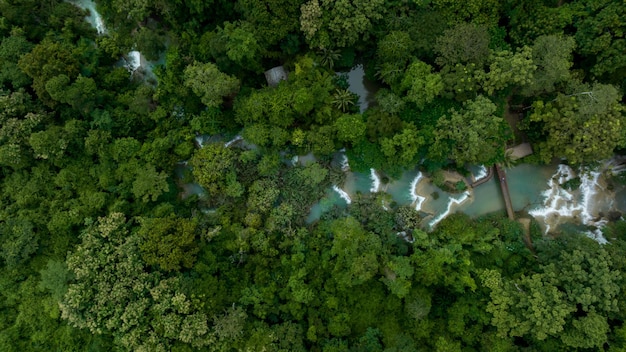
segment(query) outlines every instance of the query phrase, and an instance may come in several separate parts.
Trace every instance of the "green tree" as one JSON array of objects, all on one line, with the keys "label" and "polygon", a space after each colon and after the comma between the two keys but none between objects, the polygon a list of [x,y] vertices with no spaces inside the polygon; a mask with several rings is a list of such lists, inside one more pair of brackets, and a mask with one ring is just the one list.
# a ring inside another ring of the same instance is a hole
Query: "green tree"
[{"label": "green tree", "polygon": [[117,343],[124,349],[161,351],[168,350],[173,342],[177,340],[198,347],[207,345],[210,339],[207,317],[193,306],[191,301],[180,289],[180,280],[176,278],[161,279],[158,273],[149,273],[139,255],[140,237],[129,234],[127,221],[122,213],[113,213],[93,223],[89,223],[81,236],[81,244],[67,257],[67,265],[74,277],[60,305],[63,318],[71,325],[80,328],[86,328],[94,334],[108,333],[113,335]]},{"label": "green tree", "polygon": [[429,153],[436,154],[445,153],[459,165],[472,164],[483,164],[490,165],[498,161],[503,154],[502,150],[508,134],[508,127],[502,118],[494,115],[497,109],[496,105],[484,96],[479,96],[475,99],[464,103],[461,112],[451,108],[449,116],[443,116],[439,119],[435,133],[435,141]]},{"label": "green tree", "polygon": [[626,65],[626,44],[623,38],[623,34],[626,29],[626,25],[617,19],[626,17],[626,10],[622,2],[615,0],[607,0],[593,1],[588,0],[578,2],[575,8],[579,10],[573,22],[577,29],[575,36],[580,52],[594,62],[591,72],[597,77],[605,75],[616,75],[622,80],[625,76],[623,72]]},{"label": "green tree", "polygon": [[493,95],[495,91],[502,90],[510,85],[519,87],[530,84],[533,80],[536,67],[532,59],[532,49],[526,46],[513,53],[509,51],[499,51],[494,53],[489,67],[489,71],[485,73],[481,88],[490,95]]},{"label": "green tree", "polygon": [[406,92],[406,100],[415,103],[419,109],[423,109],[425,105],[431,102],[443,91],[444,84],[439,73],[432,73],[432,67],[424,62],[417,60],[410,64],[401,83],[401,89]]},{"label": "green tree", "polygon": [[172,214],[167,217],[157,218],[139,218],[140,226],[137,233],[141,240],[139,247],[146,265],[156,265],[161,269],[167,271],[177,271],[183,268],[188,269],[192,267],[195,261],[195,257],[199,249],[196,241],[197,223],[195,220],[183,219]]},{"label": "green tree", "polygon": [[441,66],[452,66],[456,64],[474,64],[481,66],[489,57],[489,34],[485,27],[473,24],[463,23],[444,31],[437,39],[434,49],[437,56],[436,63]]},{"label": "green tree", "polygon": [[225,42],[226,54],[228,58],[242,67],[249,69],[253,69],[257,71],[262,71],[262,68],[258,62],[262,49],[258,42],[257,37],[249,23],[245,22],[233,23],[225,22],[223,27],[219,30],[218,34],[222,37]]},{"label": "green tree", "polygon": [[342,142],[347,142],[353,144],[353,145],[359,142],[365,136],[366,128],[366,124],[363,120],[362,115],[358,114],[354,114],[352,115],[343,115],[335,121],[334,125],[337,132],[337,138]]},{"label": "green tree", "polygon": [[238,79],[223,73],[219,70],[215,64],[211,63],[201,63],[195,62],[185,68],[183,81],[186,87],[191,88],[194,93],[200,97],[202,102],[209,107],[219,107],[222,103],[224,97],[234,95],[239,89],[240,83]]},{"label": "green tree", "polygon": [[70,80],[76,78],[80,70],[80,64],[72,47],[67,44],[50,40],[45,40],[35,46],[31,52],[23,56],[19,61],[19,66],[33,81],[33,87],[39,98],[45,103],[49,105],[53,104],[46,89],[46,83],[51,79],[59,75],[66,75]]},{"label": "green tree", "polygon": [[435,9],[441,12],[448,23],[453,24],[468,22],[484,25],[488,27],[497,25],[499,18],[499,14],[502,4],[503,3],[493,0],[472,0],[462,3],[452,0],[433,0],[432,3]]},{"label": "green tree", "polygon": [[548,36],[540,36],[534,41],[532,49],[534,64],[538,67],[531,83],[524,88],[523,93],[528,96],[542,92],[549,93],[555,91],[557,85],[567,82],[571,78],[570,69],[573,64],[572,57],[572,53],[575,47],[575,40],[571,37],[550,35]]},{"label": "green tree", "polygon": [[334,221],[331,226],[331,230],[333,237],[333,243],[330,252],[334,259],[333,261],[334,267],[333,271],[338,284],[343,287],[347,288],[362,284],[374,277],[378,270],[379,265],[378,258],[382,244],[378,236],[373,233],[367,233],[353,217],[348,217],[343,219]]},{"label": "green tree", "polygon": [[234,195],[229,193],[229,187],[233,186],[236,188],[241,187],[237,181],[235,168],[236,154],[229,148],[220,143],[212,143],[198,150],[191,159],[190,163],[193,168],[193,174],[198,183],[212,196],[225,195]]},{"label": "green tree", "polygon": [[374,22],[382,18],[385,10],[383,0],[360,0],[356,1],[340,0],[310,0],[301,6],[301,13],[300,20],[301,28],[309,45],[314,48],[350,47],[360,40],[367,39]]},{"label": "green tree", "polygon": [[[618,90],[614,86],[597,83],[591,86],[585,84],[572,88],[576,92],[569,95],[559,93],[555,100],[546,102],[540,100],[533,103],[533,109],[528,118],[527,128],[538,128],[545,136],[545,140],[538,141],[539,153],[542,160],[547,163],[554,157],[566,158],[573,163],[579,163],[609,158],[615,148],[624,145],[624,119],[623,108],[619,103],[621,96]],[[533,127],[533,123],[538,124]]]},{"label": "green tree", "polygon": [[569,239],[570,243],[553,248],[547,247],[538,249],[544,262],[539,266],[539,272],[521,276],[519,279],[505,279],[496,270],[487,270],[481,274],[483,284],[491,290],[491,301],[486,309],[493,314],[492,324],[497,327],[499,336],[528,337],[540,342],[549,338],[557,338],[570,348],[601,348],[607,341],[609,329],[608,319],[619,310],[618,303],[620,273],[614,269],[613,260],[607,251],[591,240],[583,237],[579,239]]},{"label": "green tree", "polygon": [[419,150],[424,144],[424,138],[420,134],[416,127],[412,124],[405,124],[403,130],[390,138],[382,138],[380,141],[382,151],[389,160],[389,164],[395,164],[402,167],[409,167],[415,164],[419,155]]},{"label": "green tree", "polygon": [[22,87],[28,86],[31,82],[31,78],[19,68],[18,63],[21,57],[31,51],[34,45],[28,41],[26,39],[23,35],[11,35],[13,36],[3,38],[0,44],[0,83],[6,87],[11,87],[15,90]]}]

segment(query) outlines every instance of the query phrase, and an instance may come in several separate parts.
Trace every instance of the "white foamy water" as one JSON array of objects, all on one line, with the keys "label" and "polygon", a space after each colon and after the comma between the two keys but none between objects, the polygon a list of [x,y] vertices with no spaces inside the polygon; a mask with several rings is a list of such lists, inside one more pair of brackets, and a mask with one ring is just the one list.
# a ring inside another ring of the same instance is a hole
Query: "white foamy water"
[{"label": "white foamy water", "polygon": [[488,171],[486,167],[484,165],[480,165],[479,168],[479,169],[476,174],[473,175],[474,182],[476,182],[484,178],[488,175]]},{"label": "white foamy water", "polygon": [[341,156],[341,170],[345,172],[350,170],[348,157],[347,156],[344,151]]},{"label": "white foamy water", "polygon": [[429,222],[429,227],[433,227],[450,214],[453,209],[453,207],[462,203],[468,199],[470,195],[470,191],[465,191],[462,195],[457,198],[450,198],[446,210],[435,217]]},{"label": "white foamy water", "polygon": [[422,179],[423,175],[419,170],[416,176],[412,181],[410,185],[410,195],[412,202],[412,204],[415,204],[415,209],[416,211],[420,211],[422,207],[422,205],[426,199],[426,198],[417,194],[417,189],[416,191],[417,186]]},{"label": "white foamy water", "polygon": [[204,144],[204,136],[202,135],[196,135],[195,140],[195,141],[199,148],[203,148]]},{"label": "white foamy water", "polygon": [[596,203],[599,197],[605,197],[598,194],[605,190],[599,183],[601,173],[597,171],[581,172],[580,177],[581,183],[578,190],[570,192],[562,187],[563,183],[567,182],[575,177],[574,171],[567,165],[559,164],[556,172],[548,182],[548,189],[541,194],[544,196],[543,206],[529,211],[529,214],[537,218],[541,218],[545,224],[545,232],[546,234],[554,228],[563,223],[568,221],[575,220],[583,225],[594,226],[598,229],[586,232],[588,236],[600,243],[607,243],[606,239],[604,238],[600,229],[607,223],[607,220],[600,218],[596,209]]},{"label": "white foamy water", "polygon": [[347,204],[351,204],[351,199],[348,193],[343,190],[336,185],[333,185],[333,190],[338,193],[341,198],[345,200]]},{"label": "white foamy water", "polygon": [[128,71],[132,73],[134,72],[141,67],[141,53],[138,51],[132,51],[127,54],[125,61],[126,59],[126,63],[124,66]]},{"label": "white foamy water", "polygon": [[229,147],[235,143],[243,139],[244,138],[240,135],[238,135],[233,138],[233,139],[229,141],[224,144],[224,147],[228,148]]},{"label": "white foamy water", "polygon": [[376,169],[371,168],[370,171],[370,178],[372,181],[372,186],[370,190],[371,193],[375,193],[380,191],[380,188],[381,182],[380,178],[375,170]]}]

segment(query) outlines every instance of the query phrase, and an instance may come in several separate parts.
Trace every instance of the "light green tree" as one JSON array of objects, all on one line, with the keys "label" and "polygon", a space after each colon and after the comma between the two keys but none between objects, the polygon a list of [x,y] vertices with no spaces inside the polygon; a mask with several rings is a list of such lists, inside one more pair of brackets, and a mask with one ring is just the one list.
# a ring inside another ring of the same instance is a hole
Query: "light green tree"
[{"label": "light green tree", "polygon": [[363,138],[364,138],[366,130],[366,124],[363,120],[362,115],[358,114],[354,114],[350,115],[343,115],[335,121],[334,125],[337,131],[337,138],[342,142],[347,142],[355,144]]},{"label": "light green tree", "polygon": [[342,0],[310,0],[301,6],[301,13],[300,20],[301,28],[309,45],[314,48],[348,47],[368,37],[368,33],[371,29],[375,21],[381,19],[385,10],[384,0],[360,0],[356,1]]},{"label": "light green tree", "polygon": [[148,271],[140,256],[140,237],[129,233],[129,225],[122,213],[113,213],[95,222],[88,222],[86,230],[81,234],[81,243],[67,258],[68,269],[74,277],[60,304],[62,316],[71,326],[88,329],[93,334],[109,333],[113,335],[117,343],[124,349],[135,350],[165,351],[170,349],[173,342],[180,341],[198,347],[208,345],[211,339],[207,317],[198,311],[187,296],[180,290],[181,284],[179,278],[162,279],[158,273]]},{"label": "light green tree", "polygon": [[496,91],[501,90],[509,86],[524,86],[533,82],[534,74],[536,67],[532,59],[532,48],[525,46],[514,53],[506,50],[493,53],[493,57],[489,65],[489,69],[482,78],[482,89],[489,95],[493,95]]},{"label": "light green tree", "polygon": [[191,88],[194,93],[200,97],[202,102],[209,107],[217,107],[221,105],[225,96],[230,96],[238,91],[240,84],[239,80],[220,71],[214,63],[201,63],[195,62],[185,68],[184,75],[184,85]]}]

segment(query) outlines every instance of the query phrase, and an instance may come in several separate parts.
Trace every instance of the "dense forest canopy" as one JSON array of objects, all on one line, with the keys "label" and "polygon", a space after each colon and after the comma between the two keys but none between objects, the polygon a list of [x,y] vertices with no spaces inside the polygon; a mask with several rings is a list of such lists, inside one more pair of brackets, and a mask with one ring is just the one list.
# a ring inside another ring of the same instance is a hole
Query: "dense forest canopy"
[{"label": "dense forest canopy", "polygon": [[[602,229],[609,243],[602,245],[586,237],[580,228],[545,234],[535,220],[525,224],[508,219],[503,211],[475,218],[454,213],[429,230],[420,211],[392,201],[382,192],[355,194],[348,207],[334,207],[318,220],[306,221],[312,206],[346,177],[336,151],[345,150],[352,171],[379,171],[385,184],[417,166],[437,183],[443,170],[463,172],[470,165],[511,165],[507,147],[530,141],[535,152],[521,161],[542,164],[561,159],[572,166],[590,167],[626,150],[626,5],[623,0],[189,0],[97,0],[89,14],[89,1],[3,0],[0,9],[0,351],[451,351],[626,351],[626,223],[617,216]],[[373,103],[363,110],[342,73],[362,64],[366,78],[378,87]],[[264,71],[281,65],[289,76],[276,85],[266,83]],[[626,183],[624,176],[614,175],[610,187]],[[310,154],[308,162],[291,163],[292,157]],[[129,69],[129,62],[140,53],[139,69]],[[105,25],[90,25],[96,10]]]}]

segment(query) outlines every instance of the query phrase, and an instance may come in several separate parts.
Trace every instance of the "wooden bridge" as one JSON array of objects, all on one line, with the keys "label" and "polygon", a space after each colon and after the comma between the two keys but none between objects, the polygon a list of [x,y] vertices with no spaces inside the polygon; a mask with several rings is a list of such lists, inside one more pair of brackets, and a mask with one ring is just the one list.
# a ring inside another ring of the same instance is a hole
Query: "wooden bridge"
[{"label": "wooden bridge", "polygon": [[506,179],[506,175],[503,169],[497,164],[495,164],[495,168],[498,175],[498,177],[503,196],[508,217],[512,220],[515,220],[515,215],[513,209],[509,191],[508,184]]}]

